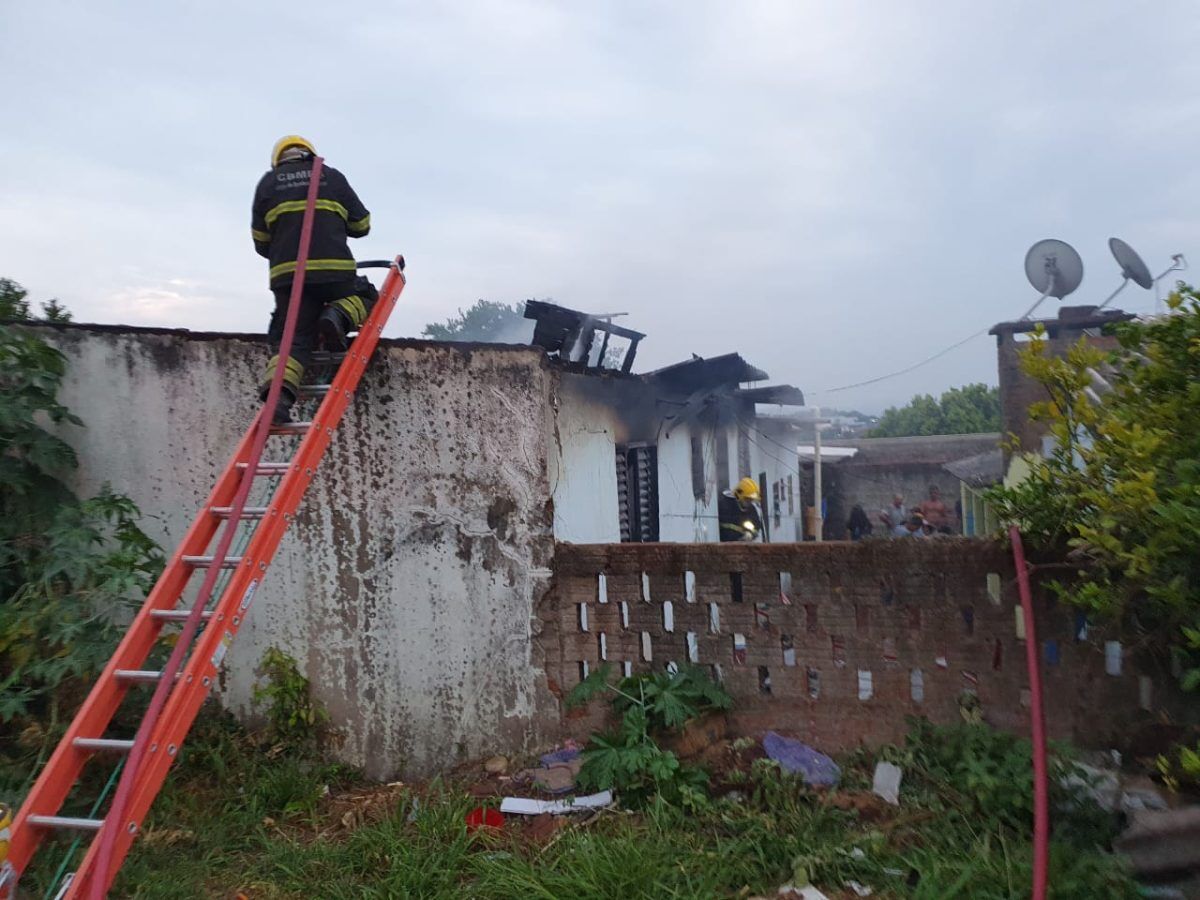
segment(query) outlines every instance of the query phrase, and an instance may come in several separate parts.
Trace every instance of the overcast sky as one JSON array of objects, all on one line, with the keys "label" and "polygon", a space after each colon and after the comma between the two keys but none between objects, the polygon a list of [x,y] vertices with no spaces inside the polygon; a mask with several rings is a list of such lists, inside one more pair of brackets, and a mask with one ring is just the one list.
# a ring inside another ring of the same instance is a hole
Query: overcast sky
[{"label": "overcast sky", "polygon": [[[923,392],[996,377],[994,346],[986,336],[909,375],[841,394],[820,391],[904,367],[996,321],[1017,317],[1036,296],[1023,277],[1023,254],[1038,237],[1063,237],[1081,251],[1087,272],[1075,302],[1097,302],[1120,282],[1105,241],[1116,234],[1137,248],[1157,275],[1179,251],[1200,262],[1200,17],[1190,2],[723,2],[403,2],[314,3],[14,2],[0,3],[0,82],[4,83],[0,154],[0,273],[24,283],[36,299],[58,295],[81,321],[264,331],[270,305],[265,262],[253,253],[249,232],[250,195],[278,135],[299,131],[348,176],[372,213],[373,233],[354,247],[359,258],[405,253],[411,281],[386,333],[408,336],[482,297],[506,302],[538,297],[594,312],[629,311],[622,323],[645,332],[639,369],[735,350],[822,405],[877,410]],[[1152,310],[1154,295],[1131,287],[1120,299],[1128,310]]]}]

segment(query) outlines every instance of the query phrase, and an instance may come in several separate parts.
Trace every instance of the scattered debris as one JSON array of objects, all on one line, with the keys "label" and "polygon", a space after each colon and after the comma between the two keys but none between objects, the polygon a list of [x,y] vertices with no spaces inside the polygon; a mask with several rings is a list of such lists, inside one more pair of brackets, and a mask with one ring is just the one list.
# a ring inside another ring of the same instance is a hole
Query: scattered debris
[{"label": "scattered debris", "polygon": [[830,757],[797,740],[784,737],[772,731],[767,733],[763,739],[763,746],[769,758],[779,763],[783,770],[790,773],[800,773],[806,783],[812,786],[831,787],[837,784],[840,778],[840,769]]},{"label": "scattered debris", "polygon": [[822,797],[822,803],[837,809],[855,812],[862,822],[878,822],[893,818],[895,812],[881,798],[870,792],[841,789],[837,791],[831,791]]},{"label": "scattered debris", "polygon": [[541,766],[521,770],[514,775],[513,781],[518,784],[531,784],[536,789],[553,794],[563,794],[572,790],[583,763],[581,750],[576,742],[568,741],[562,748],[544,755],[540,758]]},{"label": "scattered debris", "polygon": [[465,815],[466,831],[472,833],[480,829],[499,829],[503,827],[505,819],[501,812],[491,808],[477,807]]},{"label": "scattered debris", "polygon": [[1120,798],[1120,784],[1119,773],[1112,769],[1103,768],[1076,762],[1074,771],[1062,778],[1061,785],[1076,794],[1094,800],[1104,811],[1111,812],[1117,809]]},{"label": "scattered debris", "polygon": [[548,842],[559,830],[567,824],[565,819],[546,812],[536,816],[531,820],[527,829],[527,836],[530,841],[540,844]]},{"label": "scattered debris", "polygon": [[851,890],[859,897],[867,897],[873,895],[874,889],[855,880],[848,880],[843,883],[845,887]]},{"label": "scattered debris", "polygon": [[581,748],[575,740],[567,740],[560,749],[545,754],[540,757],[540,761],[544,767],[549,767],[569,763],[581,756]]},{"label": "scattered debris", "polygon": [[1179,888],[1171,886],[1147,886],[1143,885],[1139,887],[1140,896],[1144,898],[1157,898],[1157,900],[1188,900],[1188,896]]},{"label": "scattered debris", "polygon": [[484,764],[484,769],[488,774],[495,775],[500,775],[506,773],[508,766],[508,759],[502,755],[497,755],[486,760]]},{"label": "scattered debris", "polygon": [[1135,873],[1139,875],[1161,875],[1200,870],[1200,806],[1190,806],[1172,810],[1137,810],[1130,815],[1130,824],[1114,843],[1114,848],[1128,858]]},{"label": "scattered debris", "polygon": [[[328,833],[340,831],[351,832],[363,826],[381,821],[392,814],[405,786],[401,781],[385,785],[374,785],[342,791],[329,795],[328,800],[329,819],[337,823],[331,826]],[[413,796],[413,802],[417,803],[417,798]]]},{"label": "scattered debris", "polygon": [[829,900],[828,896],[810,884],[799,888],[789,884],[781,886],[778,890],[777,896],[789,900]]},{"label": "scattered debris", "polygon": [[1123,780],[1120,804],[1122,811],[1129,813],[1139,810],[1164,810],[1170,808],[1168,803],[1153,780],[1146,776],[1130,776]]},{"label": "scattered debris", "polygon": [[872,792],[893,806],[899,806],[899,793],[902,776],[902,770],[896,765],[882,761],[877,763],[874,773]]},{"label": "scattered debris", "polygon": [[541,800],[529,798],[506,797],[502,800],[500,812],[526,815],[537,815],[548,813],[556,815],[570,813],[578,810],[595,809],[610,805],[613,801],[613,791],[607,790],[594,794],[560,800]]}]

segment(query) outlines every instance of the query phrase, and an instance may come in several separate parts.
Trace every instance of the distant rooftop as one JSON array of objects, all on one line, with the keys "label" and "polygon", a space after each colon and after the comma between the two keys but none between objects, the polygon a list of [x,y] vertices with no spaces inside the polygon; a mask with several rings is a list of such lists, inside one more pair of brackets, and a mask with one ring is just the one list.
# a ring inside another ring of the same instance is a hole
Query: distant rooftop
[{"label": "distant rooftop", "polygon": [[870,438],[832,439],[823,442],[823,446],[834,447],[854,447],[859,451],[852,461],[852,465],[942,465],[997,448],[1002,437],[999,433],[920,436],[889,438]]}]

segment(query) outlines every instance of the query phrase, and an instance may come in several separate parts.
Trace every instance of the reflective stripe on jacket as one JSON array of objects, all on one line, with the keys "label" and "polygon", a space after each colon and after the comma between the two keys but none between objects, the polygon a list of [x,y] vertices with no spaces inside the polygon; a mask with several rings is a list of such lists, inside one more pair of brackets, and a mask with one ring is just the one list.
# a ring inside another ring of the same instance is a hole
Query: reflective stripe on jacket
[{"label": "reflective stripe on jacket", "polygon": [[[251,232],[256,252],[268,259],[270,284],[272,288],[290,284],[296,267],[296,259],[312,164],[312,157],[282,163],[264,174],[257,186],[253,200]],[[305,280],[312,283],[323,283],[346,279],[355,272],[355,260],[348,246],[347,238],[366,236],[370,227],[370,215],[344,176],[337,169],[323,165]]]}]

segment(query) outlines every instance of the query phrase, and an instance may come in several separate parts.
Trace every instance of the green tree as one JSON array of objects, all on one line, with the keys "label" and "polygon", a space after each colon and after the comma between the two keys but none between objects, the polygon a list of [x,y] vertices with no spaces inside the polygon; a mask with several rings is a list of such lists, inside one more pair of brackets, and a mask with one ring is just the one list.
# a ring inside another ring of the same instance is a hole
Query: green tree
[{"label": "green tree", "polygon": [[0,278],[0,321],[9,320],[21,321],[39,318],[44,321],[60,323],[71,321],[72,315],[56,297],[42,303],[42,317],[35,317],[31,315],[26,289],[18,283],[9,278]]},{"label": "green tree", "polygon": [[947,390],[937,400],[931,395],[917,395],[904,407],[887,409],[876,427],[870,431],[869,437],[893,437],[956,434],[985,433],[1001,430],[1001,420],[998,388],[977,383]]},{"label": "green tree", "polygon": [[[1020,526],[1027,540],[1042,550],[1066,554],[1078,567],[1078,578],[1056,586],[1062,597],[1093,615],[1120,624],[1124,640],[1153,652],[1168,648],[1183,662],[1185,688],[1200,688],[1200,508],[1200,293],[1182,284],[1168,301],[1173,314],[1146,322],[1129,322],[1114,327],[1120,349],[1106,354],[1082,341],[1061,358],[1047,353],[1045,341],[1033,340],[1022,357],[1022,369],[1046,387],[1047,399],[1031,408],[1031,415],[1047,424],[1054,448],[1045,458],[1033,458],[1028,479],[1012,487],[994,489],[989,495],[1003,518]],[[1094,374],[1108,368],[1111,390],[1099,397]]]},{"label": "green tree", "polygon": [[[148,590],[161,565],[162,552],[138,527],[139,512],[131,500],[104,487],[96,496],[80,500],[61,478],[78,464],[73,449],[52,430],[55,426],[84,424],[56,399],[66,372],[66,357],[39,337],[35,330],[10,322],[0,324],[0,722],[26,719],[35,724],[34,753],[53,742],[61,714],[68,713],[116,646],[119,623],[133,599]],[[0,280],[0,302],[9,319],[31,320],[24,290],[10,280]]]},{"label": "green tree", "polygon": [[529,321],[523,317],[524,304],[510,304],[480,299],[466,310],[460,309],[457,314],[443,323],[433,323],[425,326],[421,333],[432,340],[501,342],[505,340],[507,335],[517,335],[528,331]]}]

